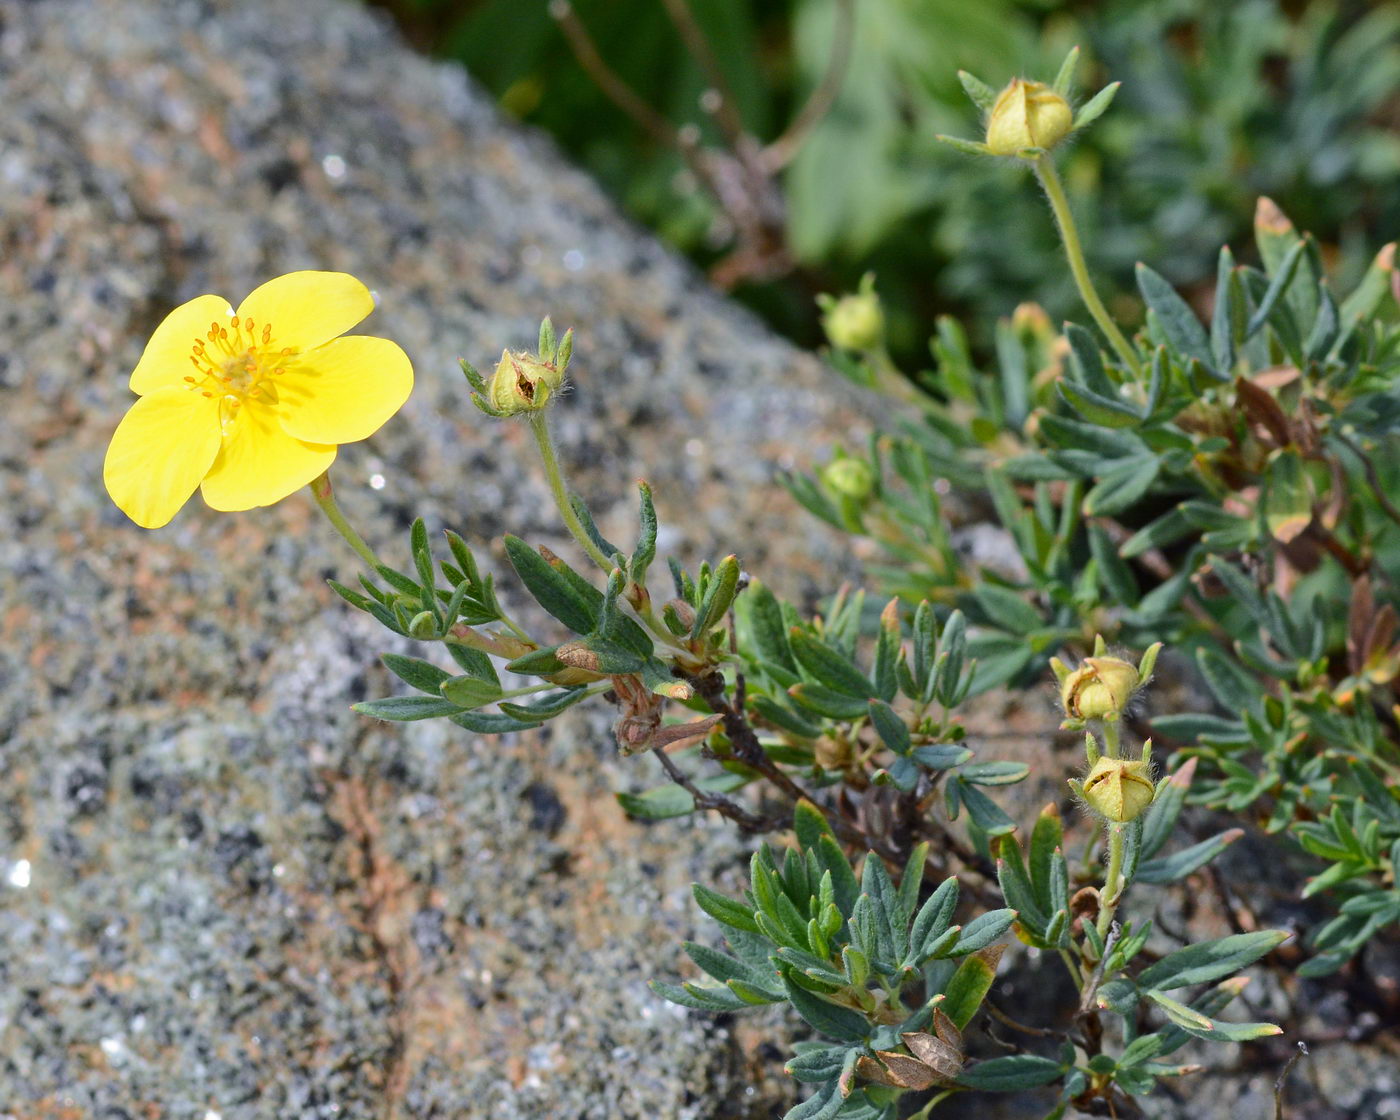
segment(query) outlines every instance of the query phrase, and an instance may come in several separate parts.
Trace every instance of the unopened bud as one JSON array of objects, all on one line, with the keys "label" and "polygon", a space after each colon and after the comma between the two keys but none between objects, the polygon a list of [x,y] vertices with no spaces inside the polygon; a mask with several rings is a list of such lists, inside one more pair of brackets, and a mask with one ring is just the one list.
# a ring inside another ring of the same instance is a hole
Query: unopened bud
[{"label": "unopened bud", "polygon": [[488,392],[490,405],[501,414],[512,415],[544,409],[551,396],[563,385],[563,374],[553,362],[542,361],[538,356],[523,352],[504,352],[489,383]]},{"label": "unopened bud", "polygon": [[863,352],[876,350],[882,345],[884,337],[884,317],[879,298],[874,289],[873,274],[867,274],[861,281],[858,291],[835,299],[823,296],[818,300],[823,309],[822,324],[829,341],[839,349]]},{"label": "unopened bud", "polygon": [[875,478],[874,470],[869,463],[862,459],[850,458],[838,458],[829,463],[821,472],[822,482],[834,493],[860,502],[870,496],[874,488]]},{"label": "unopened bud", "polygon": [[408,635],[416,639],[425,640],[437,637],[437,621],[432,612],[425,610],[415,615],[410,622],[408,628]]},{"label": "unopened bud", "polygon": [[1113,722],[1119,719],[1141,681],[1137,668],[1125,661],[1112,657],[1090,657],[1080,666],[1061,679],[1061,701],[1066,715],[1072,718]]},{"label": "unopened bud", "polygon": [[1082,786],[1083,798],[1090,808],[1111,821],[1122,823],[1136,819],[1153,803],[1156,789],[1151,776],[1150,761],[1134,761],[1101,757],[1094,765]]},{"label": "unopened bud", "polygon": [[1073,125],[1073,111],[1065,98],[1043,83],[1015,78],[997,97],[988,119],[986,145],[993,155],[1014,156],[1027,149],[1050,149],[1069,133]]}]

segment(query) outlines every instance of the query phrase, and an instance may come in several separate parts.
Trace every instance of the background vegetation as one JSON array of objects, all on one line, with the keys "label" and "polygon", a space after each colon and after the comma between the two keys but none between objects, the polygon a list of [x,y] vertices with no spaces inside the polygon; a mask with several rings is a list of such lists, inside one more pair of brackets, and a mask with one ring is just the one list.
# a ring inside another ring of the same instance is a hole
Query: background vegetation
[{"label": "background vegetation", "polygon": [[[812,294],[852,288],[866,268],[878,272],[896,356],[922,357],[937,314],[955,312],[986,329],[1023,299],[1041,302],[1056,322],[1076,308],[1047,212],[1024,204],[1022,173],[997,161],[970,161],[934,142],[934,134],[976,131],[955,71],[966,68],[996,86],[1017,74],[1052,73],[1070,44],[1083,46],[1082,89],[1095,90],[1113,76],[1125,81],[1112,113],[1061,160],[1097,273],[1123,306],[1136,299],[1132,265],[1145,259],[1187,293],[1208,294],[1222,242],[1247,252],[1254,200],[1263,193],[1318,238],[1344,289],[1367,264],[1366,248],[1390,239],[1400,220],[1400,8],[1381,3],[1178,0],[857,0],[850,55],[839,97],[775,180],[791,266],[736,281],[734,292],[802,344],[820,340]],[[578,61],[545,0],[382,0],[421,46],[464,62],[512,114],[549,132],[637,218],[707,267],[722,263],[732,248],[733,222],[699,183],[680,153],[621,112]],[[838,0],[711,0],[692,5],[746,132],[770,141],[789,123],[829,65]],[[702,149],[722,150],[725,130],[700,102],[711,82],[660,0],[574,0],[573,11],[612,70],[672,124],[697,126]]]}]

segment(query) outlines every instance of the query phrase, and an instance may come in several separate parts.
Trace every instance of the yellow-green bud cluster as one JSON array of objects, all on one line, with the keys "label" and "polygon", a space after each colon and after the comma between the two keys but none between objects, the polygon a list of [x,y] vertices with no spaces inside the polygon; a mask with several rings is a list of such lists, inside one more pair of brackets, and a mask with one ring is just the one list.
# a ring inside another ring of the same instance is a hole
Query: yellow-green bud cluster
[{"label": "yellow-green bud cluster", "polygon": [[821,478],[826,487],[836,494],[860,502],[870,496],[875,486],[875,473],[873,467],[864,459],[841,457],[833,460],[822,469]]},{"label": "yellow-green bud cluster", "polygon": [[564,374],[551,362],[541,361],[538,356],[523,352],[504,351],[489,384],[489,403],[502,415],[514,415],[543,409],[562,384]]},{"label": "yellow-green bud cluster", "polygon": [[1066,714],[1074,719],[1114,721],[1119,719],[1140,683],[1138,671],[1133,665],[1114,657],[1090,657],[1061,682],[1061,703]]},{"label": "yellow-green bud cluster", "polygon": [[834,298],[828,295],[818,296],[818,303],[823,312],[822,323],[824,331],[831,344],[839,349],[863,353],[878,350],[883,345],[885,326],[883,311],[879,298],[874,289],[874,275],[868,272],[862,279],[857,292]]},{"label": "yellow-green bud cluster", "polygon": [[537,353],[504,350],[492,376],[487,380],[465,359],[460,364],[472,387],[472,401],[484,412],[497,418],[540,412],[562,388],[572,350],[572,329],[557,339],[550,319],[546,318],[541,325]]},{"label": "yellow-green bud cluster", "polygon": [[1152,778],[1150,761],[1146,759],[1135,761],[1102,756],[1092,767],[1082,786],[1082,796],[1091,809],[1110,821],[1122,823],[1137,819],[1152,803],[1155,796],[1155,786]]}]

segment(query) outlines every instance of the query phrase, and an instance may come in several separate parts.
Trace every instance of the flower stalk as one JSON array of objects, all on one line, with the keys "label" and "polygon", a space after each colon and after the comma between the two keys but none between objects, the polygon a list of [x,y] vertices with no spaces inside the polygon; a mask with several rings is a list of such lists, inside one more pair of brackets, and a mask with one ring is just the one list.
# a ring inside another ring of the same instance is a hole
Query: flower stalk
[{"label": "flower stalk", "polygon": [[332,484],[327,470],[309,484],[310,491],[316,503],[339,534],[372,569],[380,567],[380,561],[372,549],[349,523],[335,500]]},{"label": "flower stalk", "polygon": [[586,531],[571,502],[545,412],[537,411],[528,413],[528,420],[546,475],[556,507],[567,528],[579,545],[603,572],[610,574],[614,567],[612,560],[604,554]]},{"label": "flower stalk", "polygon": [[1133,348],[1110,315],[1094,287],[1087,265],[1077,227],[1065,192],[1051,155],[1047,152],[1039,155],[1034,162],[1036,174],[1050,202],[1070,269],[1081,297],[1091,315],[1120,358],[1136,378],[1141,378],[1141,364]]}]

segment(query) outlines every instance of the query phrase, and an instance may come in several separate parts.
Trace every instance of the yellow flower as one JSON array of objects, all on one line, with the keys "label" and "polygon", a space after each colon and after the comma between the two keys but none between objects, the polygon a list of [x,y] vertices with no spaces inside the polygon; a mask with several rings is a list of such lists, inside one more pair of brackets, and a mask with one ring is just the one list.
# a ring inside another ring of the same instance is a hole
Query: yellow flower
[{"label": "yellow flower", "polygon": [[322,474],[336,458],[337,445],[369,437],[403,405],[413,386],[413,370],[407,355],[392,341],[368,336],[339,337],[373,311],[374,299],[363,283],[342,272],[301,271],[275,278],[252,291],[236,311],[221,297],[205,294],[174,309],[153,333],[129,382],[139,397],[114,432],[104,465],[104,483],[115,504],[142,527],[157,528],[168,523],[198,487],[209,507],[226,512],[273,504]]}]

